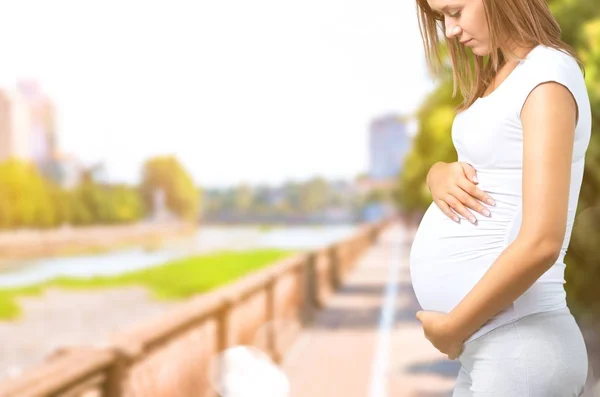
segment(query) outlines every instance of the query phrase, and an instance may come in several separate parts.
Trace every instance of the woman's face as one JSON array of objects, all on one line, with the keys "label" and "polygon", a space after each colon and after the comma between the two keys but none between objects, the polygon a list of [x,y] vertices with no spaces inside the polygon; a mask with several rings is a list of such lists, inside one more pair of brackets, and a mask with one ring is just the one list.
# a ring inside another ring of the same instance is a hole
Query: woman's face
[{"label": "woman's face", "polygon": [[473,53],[480,56],[486,55],[490,53],[489,34],[488,24],[486,19],[483,0],[428,0],[428,3],[432,10],[442,15],[445,21],[446,31],[445,33],[448,38],[456,38],[464,45],[471,48]]}]

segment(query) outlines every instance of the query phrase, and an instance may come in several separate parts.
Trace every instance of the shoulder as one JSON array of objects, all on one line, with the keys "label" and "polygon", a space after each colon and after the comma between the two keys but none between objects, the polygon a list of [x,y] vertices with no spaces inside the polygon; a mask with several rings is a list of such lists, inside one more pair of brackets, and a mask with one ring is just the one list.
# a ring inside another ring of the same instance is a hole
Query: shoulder
[{"label": "shoulder", "polygon": [[523,62],[525,69],[527,69],[531,72],[544,74],[552,72],[557,73],[563,71],[569,73],[571,73],[578,70],[581,75],[581,69],[576,59],[565,50],[555,48],[540,44],[529,53]]},{"label": "shoulder", "polygon": [[[557,49],[543,45],[537,45],[525,58],[521,65],[523,72],[516,90],[517,108],[519,118],[526,102],[533,90],[540,92],[535,101],[553,101],[560,100],[561,102],[575,100],[576,105],[584,105],[586,92],[583,74],[576,59],[567,52],[561,49]],[[556,87],[549,87],[545,85],[536,90],[544,82],[556,82],[568,89],[570,95],[565,97],[567,93]]]}]

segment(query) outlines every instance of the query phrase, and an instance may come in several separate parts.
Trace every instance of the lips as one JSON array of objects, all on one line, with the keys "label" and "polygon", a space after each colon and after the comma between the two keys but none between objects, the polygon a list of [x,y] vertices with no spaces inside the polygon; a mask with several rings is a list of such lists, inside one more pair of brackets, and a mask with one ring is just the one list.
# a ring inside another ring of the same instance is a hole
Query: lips
[{"label": "lips", "polygon": [[472,41],[474,39],[469,39],[469,40],[462,42],[460,42],[464,45],[465,45]]}]

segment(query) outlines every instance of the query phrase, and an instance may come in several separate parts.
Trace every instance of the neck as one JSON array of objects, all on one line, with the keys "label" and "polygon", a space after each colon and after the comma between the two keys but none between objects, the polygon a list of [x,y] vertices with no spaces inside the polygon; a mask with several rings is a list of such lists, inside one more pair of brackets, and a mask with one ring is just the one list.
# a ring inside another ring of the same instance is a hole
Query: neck
[{"label": "neck", "polygon": [[[508,46],[510,51],[516,55],[519,59],[524,59],[527,55],[536,45],[532,44],[528,45],[519,45],[515,43],[512,43]],[[506,56],[503,52],[503,56],[505,61],[505,63],[508,58]]]}]

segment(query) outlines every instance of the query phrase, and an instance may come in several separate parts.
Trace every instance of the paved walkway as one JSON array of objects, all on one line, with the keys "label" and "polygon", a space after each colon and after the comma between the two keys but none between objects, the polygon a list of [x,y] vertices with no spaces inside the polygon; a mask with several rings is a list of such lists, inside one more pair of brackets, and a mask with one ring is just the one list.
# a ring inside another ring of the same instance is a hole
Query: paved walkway
[{"label": "paved walkway", "polygon": [[[343,286],[329,301],[326,308],[318,314],[313,324],[302,332],[286,356],[282,365],[290,380],[292,390],[291,397],[451,397],[460,364],[457,360],[450,360],[436,349],[424,336],[420,322],[414,316],[420,309],[412,288],[408,266],[408,257],[413,235],[398,223],[387,229],[374,247],[361,257],[357,266]],[[592,379],[598,378],[590,371],[586,391],[582,397],[600,397],[600,384],[594,393]]]},{"label": "paved walkway", "polygon": [[318,314],[313,324],[300,335],[284,359],[283,368],[288,375],[292,386],[292,397],[386,397],[390,396],[415,397],[450,397],[460,365],[457,360],[449,360],[424,337],[420,323],[415,317],[416,311],[420,309],[414,295],[409,276],[408,259],[411,237],[400,224],[395,224],[384,232],[376,245],[363,256],[344,285],[329,301],[326,309]]}]

